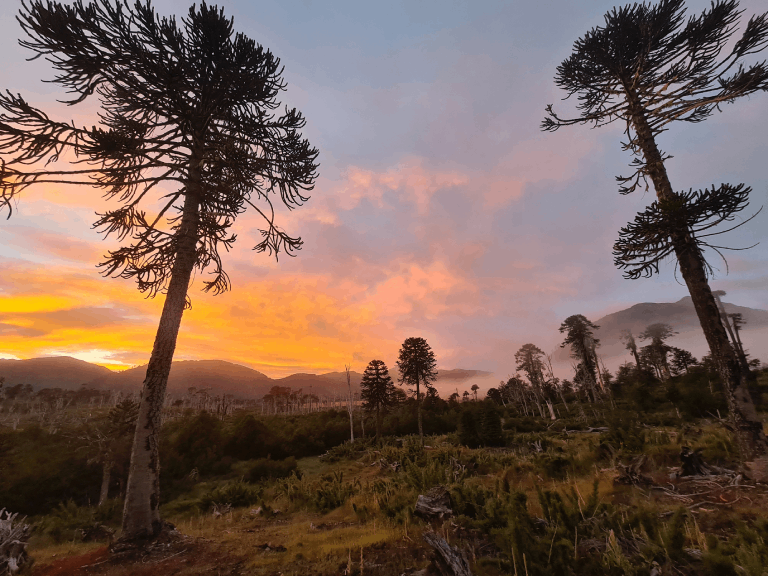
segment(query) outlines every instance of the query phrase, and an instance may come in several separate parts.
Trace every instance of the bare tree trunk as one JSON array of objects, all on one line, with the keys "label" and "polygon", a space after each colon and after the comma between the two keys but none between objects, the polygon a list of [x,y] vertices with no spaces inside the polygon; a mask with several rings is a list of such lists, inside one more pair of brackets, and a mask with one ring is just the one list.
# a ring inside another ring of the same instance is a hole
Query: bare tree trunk
[{"label": "bare tree trunk", "polygon": [[138,418],[132,446],[131,458],[123,516],[121,541],[130,541],[154,537],[162,530],[162,524],[159,513],[160,496],[159,491],[159,439],[162,407],[183,312],[186,306],[188,286],[196,260],[196,248],[198,240],[199,208],[201,189],[200,161],[203,155],[199,150],[192,154],[182,217],[178,233],[178,247],[156,336],[141,394]]},{"label": "bare tree trunk", "polygon": [[422,420],[421,401],[419,379],[417,375],[416,382],[416,389],[417,411],[418,431],[419,433],[421,445],[423,448],[424,444]]},{"label": "bare tree trunk", "polygon": [[[740,330],[736,322],[734,322],[734,333],[736,337],[736,341],[741,355],[744,359],[746,363],[746,353],[743,346],[742,342],[740,339]],[[748,362],[747,365],[748,367]]]},{"label": "bare tree trunk", "polygon": [[720,313],[722,321],[730,337],[732,344],[736,351],[737,357],[738,357],[742,372],[746,375],[750,372],[749,366],[745,355],[739,345],[738,339],[731,326],[729,319],[719,295],[718,294],[712,293],[717,303]]},{"label": "bare tree trunk", "polygon": [[350,365],[345,365],[346,376],[348,385],[348,411],[350,422],[350,435],[351,441],[353,444],[355,440],[354,436],[353,415],[352,393],[351,384]]},{"label": "bare tree trunk", "polygon": [[549,411],[551,420],[556,420],[557,418],[554,411],[552,403],[547,399],[545,401]]},{"label": "bare tree trunk", "polygon": [[[670,237],[680,269],[681,274],[687,286],[711,353],[723,381],[732,422],[736,430],[737,441],[744,460],[765,459],[768,452],[768,445],[762,425],[746,386],[746,379],[736,355],[728,340],[728,336],[721,320],[719,308],[708,283],[703,257],[689,229],[673,230]],[[654,138],[637,95],[628,89],[627,97],[638,144],[645,158],[647,173],[653,183],[660,202],[674,202],[676,198]]]},{"label": "bare tree trunk", "polygon": [[111,479],[111,472],[113,467],[113,463],[111,459],[106,459],[102,464],[102,480],[98,505],[100,507],[105,503],[108,498],[109,487]]}]

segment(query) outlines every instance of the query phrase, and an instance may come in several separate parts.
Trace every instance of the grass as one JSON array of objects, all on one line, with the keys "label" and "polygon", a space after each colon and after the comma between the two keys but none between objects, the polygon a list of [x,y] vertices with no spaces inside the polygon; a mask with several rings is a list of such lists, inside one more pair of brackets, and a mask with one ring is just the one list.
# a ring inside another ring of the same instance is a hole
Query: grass
[{"label": "grass", "polygon": [[[298,459],[298,474],[251,484],[230,476],[201,482],[163,508],[164,516],[189,538],[185,547],[161,560],[164,571],[185,575],[209,573],[234,574],[359,574],[362,551],[365,576],[402,573],[427,567],[432,553],[420,537],[425,529],[435,529],[469,552],[476,576],[516,573],[541,574],[649,574],[654,562],[675,574],[761,574],[768,569],[768,524],[759,520],[768,510],[768,489],[758,486],[710,486],[680,483],[670,490],[669,467],[677,464],[681,446],[701,448],[705,461],[730,468],[737,465],[730,435],[713,423],[702,421],[649,428],[620,422],[610,426],[628,426],[635,438],[613,428],[602,434],[553,430],[514,434],[504,449],[469,449],[455,446],[450,436],[430,437],[425,451],[412,443],[335,450],[331,456]],[[36,535],[29,549],[36,562],[35,574],[53,574],[62,556],[91,556],[103,543],[54,542]],[[412,514],[417,496],[438,483],[450,487],[456,517],[430,525]],[[643,473],[657,479],[656,488],[614,485],[618,464],[626,464],[642,453],[648,457]],[[242,504],[217,517],[210,513],[211,501],[239,497]],[[105,565],[99,573],[120,576],[131,573],[128,567]]]}]

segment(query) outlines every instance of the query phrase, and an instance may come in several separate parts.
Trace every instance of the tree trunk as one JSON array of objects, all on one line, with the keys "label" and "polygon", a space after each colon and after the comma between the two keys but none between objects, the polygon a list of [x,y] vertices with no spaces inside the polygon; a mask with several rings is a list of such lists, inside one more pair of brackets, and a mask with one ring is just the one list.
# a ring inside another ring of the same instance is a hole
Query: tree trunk
[{"label": "tree trunk", "polygon": [[[732,422],[736,430],[737,439],[743,459],[748,461],[757,458],[764,459],[768,452],[768,445],[762,425],[746,386],[746,379],[721,320],[719,309],[708,283],[703,257],[689,229],[673,230],[670,238],[680,269],[681,274],[687,286],[704,334],[723,382]],[[638,96],[629,90],[627,96],[632,123],[635,129],[638,144],[645,158],[647,174],[651,179],[660,201],[672,201],[676,199],[661,156]]]},{"label": "tree trunk", "polygon": [[729,335],[739,361],[742,372],[746,375],[748,375],[750,371],[746,357],[739,345],[738,340],[732,328],[723,304],[719,296],[713,294],[719,309],[722,321]]},{"label": "tree trunk", "polygon": [[159,439],[162,407],[183,312],[185,308],[188,288],[196,260],[196,248],[198,240],[199,208],[201,192],[201,177],[199,165],[203,154],[199,151],[192,154],[182,217],[178,233],[178,247],[164,304],[141,394],[138,418],[133,441],[123,516],[121,541],[131,541],[154,537],[160,532],[162,525],[159,513]]},{"label": "tree trunk", "polygon": [[421,401],[420,392],[419,379],[417,375],[416,382],[416,391],[417,409],[417,413],[418,429],[421,445],[423,448],[424,444],[423,429],[422,422]]},{"label": "tree trunk", "polygon": [[98,505],[99,508],[105,503],[108,498],[109,487],[111,479],[111,474],[113,463],[111,459],[107,459],[103,462],[102,477],[102,482],[100,491],[100,495]]},{"label": "tree trunk", "polygon": [[380,407],[377,403],[376,410],[376,439],[377,445],[380,439],[381,418]]},{"label": "tree trunk", "polygon": [[353,410],[352,392],[351,385],[350,367],[345,365],[346,376],[348,384],[348,409],[350,424],[350,440],[353,444],[355,440],[354,437]]},{"label": "tree trunk", "polygon": [[[734,333],[736,337],[736,341],[741,355],[744,359],[746,363],[746,353],[744,349],[743,345],[740,339],[740,330],[737,324],[734,321]],[[747,365],[748,367],[748,362]]]}]

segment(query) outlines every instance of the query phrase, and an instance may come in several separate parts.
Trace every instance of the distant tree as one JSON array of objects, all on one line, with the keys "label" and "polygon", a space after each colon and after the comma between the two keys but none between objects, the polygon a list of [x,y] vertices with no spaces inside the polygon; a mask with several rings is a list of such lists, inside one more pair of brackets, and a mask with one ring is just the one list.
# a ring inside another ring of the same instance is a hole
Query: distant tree
[{"label": "distant tree", "polygon": [[597,393],[596,389],[597,379],[597,361],[595,350],[599,343],[599,339],[594,338],[593,331],[599,328],[582,315],[571,315],[561,324],[559,331],[567,335],[560,347],[571,346],[571,357],[579,360],[583,371],[583,378],[586,382],[592,395],[593,401],[597,401]]},{"label": "distant tree", "polygon": [[541,416],[545,417],[543,410],[542,404],[546,403],[550,413],[550,417],[554,420],[555,416],[551,401],[546,394],[546,380],[544,376],[545,363],[544,360],[545,355],[543,351],[533,344],[528,343],[522,346],[515,354],[516,365],[516,369],[524,372],[528,378],[534,395],[536,400],[537,407],[541,412]]},{"label": "distant tree", "polygon": [[627,329],[623,330],[622,329],[621,338],[625,345],[626,349],[630,351],[635,359],[636,365],[638,369],[642,369],[641,363],[636,342],[631,330]]},{"label": "distant tree", "polygon": [[437,379],[437,372],[435,354],[424,338],[412,337],[405,340],[399,352],[397,363],[400,374],[400,384],[404,383],[415,387],[417,406],[418,429],[422,447],[424,443],[421,406],[422,400],[420,390],[421,385],[428,389],[432,387],[432,383]]},{"label": "distant tree", "polygon": [[376,418],[376,441],[380,439],[381,420],[382,412],[392,405],[395,387],[389,374],[387,366],[383,361],[374,359],[370,361],[363,374],[360,386],[364,410],[375,412]]},{"label": "distant tree", "polygon": [[[17,18],[27,36],[19,43],[37,56],[45,56],[58,73],[54,81],[71,93],[73,106],[95,95],[101,100],[100,125],[88,128],[54,120],[19,96],[8,92],[0,94],[0,157],[0,207],[11,209],[13,199],[28,186],[54,184],[93,186],[121,205],[103,212],[94,227],[132,243],[110,252],[101,265],[104,275],[137,280],[139,290],[150,296],[165,294],[165,300],[146,374],[132,452],[121,538],[130,542],[157,535],[162,527],[159,511],[159,433],[162,407],[183,311],[189,308],[188,288],[194,271],[210,270],[213,276],[204,282],[205,290],[218,294],[229,289],[229,279],[222,267],[220,248],[230,249],[236,237],[229,232],[237,216],[250,206],[264,218],[263,240],[254,248],[259,252],[290,253],[303,244],[275,226],[272,198],[276,196],[289,208],[303,203],[316,178],[318,152],[299,134],[306,121],[294,108],[276,117],[277,95],[286,88],[279,60],[248,37],[233,32],[233,22],[219,9],[202,3],[192,6],[184,20],[157,17],[150,1],[133,3],[108,0],[68,3],[32,0],[23,3]],[[74,158],[71,168],[53,169],[50,163],[61,158]],[[158,216],[147,217],[142,201]]]},{"label": "distant tree", "polygon": [[459,396],[458,392],[453,392],[449,397],[448,402],[452,404],[458,403],[459,397]]},{"label": "distant tree", "polygon": [[476,383],[471,386],[471,390],[475,400],[476,402],[478,398],[478,393],[479,387]]},{"label": "distant tree", "polygon": [[477,448],[481,443],[480,429],[478,429],[478,424],[474,410],[465,407],[461,412],[458,427],[458,437],[461,444],[470,448]]},{"label": "distant tree", "polygon": [[467,402],[468,401],[470,396],[469,392],[465,390],[462,394],[462,400],[463,402]]},{"label": "distant tree", "polygon": [[[502,395],[498,388],[490,387],[486,394],[486,398],[487,398],[500,405],[503,404]],[[457,398],[459,396],[455,393],[450,396],[453,398],[455,394]]]},{"label": "distant tree", "polygon": [[668,380],[671,376],[667,356],[674,349],[664,342],[672,336],[677,334],[670,325],[663,323],[655,323],[648,326],[638,337],[642,340],[651,340],[650,344],[643,348],[643,358],[652,364],[658,372],[658,376],[663,380]]},{"label": "distant tree", "polygon": [[718,224],[731,221],[748,205],[749,187],[725,184],[701,191],[674,192],[664,162],[671,157],[660,152],[656,139],[672,121],[702,122],[725,103],[768,89],[768,62],[744,65],[744,58],[768,47],[768,14],[752,17],[740,39],[730,42],[741,13],[735,0],[715,0],[709,9],[684,23],[684,0],[662,0],[654,5],[635,3],[606,13],[604,26],[594,28],[575,43],[572,55],[558,66],[555,82],[571,96],[578,95],[579,118],[560,119],[549,104],[542,129],[552,131],[567,125],[590,123],[597,127],[619,120],[626,124],[624,148],[633,152],[633,175],[619,178],[621,194],[629,194],[650,179],[659,199],[622,229],[614,248],[615,263],[631,279],[657,274],[660,262],[673,253],[689,291],[713,358],[725,385],[732,422],[737,431],[740,450],[744,459],[767,456],[768,440],[746,387],[747,377],[730,342],[707,279],[713,270],[704,257],[704,248],[720,249],[707,241]]},{"label": "distant tree", "polygon": [[494,403],[488,402],[484,403],[481,415],[481,424],[480,437],[481,441],[484,446],[494,447],[503,446],[504,442],[501,417]]},{"label": "distant tree", "polygon": [[674,375],[679,375],[683,373],[687,374],[690,367],[695,365],[698,361],[689,351],[674,347],[672,349],[672,356],[671,368]]},{"label": "distant tree", "polygon": [[736,344],[739,350],[741,356],[742,356],[746,359],[748,356],[744,348],[740,338],[740,333],[741,329],[746,323],[741,313],[734,313],[732,314],[728,314],[728,316],[731,320],[733,327],[734,334],[736,339]]}]

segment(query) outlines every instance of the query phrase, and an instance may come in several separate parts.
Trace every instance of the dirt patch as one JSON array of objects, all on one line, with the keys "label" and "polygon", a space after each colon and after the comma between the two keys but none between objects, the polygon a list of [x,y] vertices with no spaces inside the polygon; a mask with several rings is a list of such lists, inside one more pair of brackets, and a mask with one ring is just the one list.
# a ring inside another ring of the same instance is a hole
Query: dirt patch
[{"label": "dirt patch", "polygon": [[106,546],[81,555],[64,558],[57,560],[50,564],[38,566],[33,566],[31,572],[32,576],[71,576],[84,574],[82,567],[99,563],[108,559],[109,553]]}]

